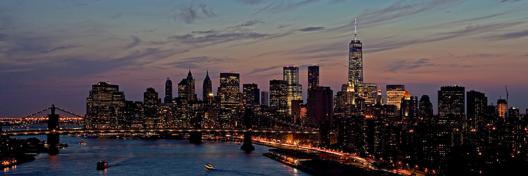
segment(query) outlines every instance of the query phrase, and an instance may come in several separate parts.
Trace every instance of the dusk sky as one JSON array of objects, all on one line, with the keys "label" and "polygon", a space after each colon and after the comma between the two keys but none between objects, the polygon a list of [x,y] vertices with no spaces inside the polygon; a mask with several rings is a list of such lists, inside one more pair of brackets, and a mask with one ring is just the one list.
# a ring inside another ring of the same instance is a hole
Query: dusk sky
[{"label": "dusk sky", "polygon": [[416,96],[427,94],[431,96],[436,107],[437,92],[442,85],[464,85],[468,91],[473,89],[487,93],[490,103],[496,103],[498,98],[506,96],[505,85],[510,89],[510,104],[525,109],[528,105],[528,0],[333,0],[270,1],[260,0],[203,0],[185,1],[163,0],[0,0],[0,117],[26,115],[40,110],[53,103],[79,114],[84,114],[86,99],[92,84],[102,81],[118,84],[128,100],[142,100],[145,88],[154,87],[163,98],[165,78],[170,77],[175,85],[186,76],[189,67],[196,80],[197,94],[201,98],[202,81],[208,69],[216,92],[220,72],[240,72],[242,83],[256,82],[262,90],[268,90],[269,79],[282,79],[282,66],[296,65],[301,67],[301,82],[306,93],[306,66],[316,64],[321,66],[321,84],[331,86],[335,93],[347,79],[348,53],[348,44],[353,37],[353,22],[355,17],[359,17],[359,37],[363,42],[364,54],[365,82],[375,83],[384,88],[386,84],[403,84]]}]

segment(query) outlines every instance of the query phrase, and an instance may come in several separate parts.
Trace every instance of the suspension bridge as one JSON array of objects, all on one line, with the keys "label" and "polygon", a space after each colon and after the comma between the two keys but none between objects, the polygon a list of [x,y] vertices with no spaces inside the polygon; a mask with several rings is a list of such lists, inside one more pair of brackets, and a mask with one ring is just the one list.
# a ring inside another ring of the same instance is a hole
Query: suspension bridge
[{"label": "suspension bridge", "polygon": [[[60,135],[115,135],[124,134],[128,135],[155,134],[160,134],[173,135],[185,133],[191,134],[189,139],[191,143],[201,143],[203,133],[244,134],[244,142],[241,148],[246,151],[250,151],[254,149],[252,145],[252,134],[259,134],[264,135],[273,134],[319,135],[318,129],[307,128],[278,119],[269,116],[266,120],[270,120],[287,127],[287,129],[282,128],[278,129],[266,129],[252,128],[252,124],[245,124],[246,128],[240,129],[203,128],[160,128],[138,129],[88,129],[83,127],[73,128],[61,128],[60,123],[69,123],[73,121],[79,122],[84,120],[86,117],[74,113],[54,105],[21,118],[2,119],[4,123],[10,120],[26,122],[32,121],[41,122],[47,122],[47,128],[43,129],[17,129],[3,130],[0,135],[5,137],[10,136],[41,135],[47,135],[47,142],[51,148],[58,148]],[[61,119],[57,111],[69,115],[70,117]],[[41,117],[34,117],[40,114],[49,112],[47,118]]]}]

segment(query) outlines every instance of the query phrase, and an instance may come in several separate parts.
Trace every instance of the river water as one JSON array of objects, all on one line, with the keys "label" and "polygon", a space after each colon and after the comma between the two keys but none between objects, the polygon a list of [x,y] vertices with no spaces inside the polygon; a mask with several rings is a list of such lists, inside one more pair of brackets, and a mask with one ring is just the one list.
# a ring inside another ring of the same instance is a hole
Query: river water
[{"label": "river water", "polygon": [[[255,145],[256,149],[253,153],[247,154],[240,150],[240,145],[232,143],[205,143],[201,145],[190,144],[185,140],[168,140],[163,139],[153,140],[131,139],[111,139],[91,138],[85,139],[88,145],[79,145],[80,137],[61,136],[61,143],[65,143],[70,146],[61,150],[59,155],[53,156],[43,153],[38,155],[35,161],[24,163],[3,172],[9,175],[44,175],[63,176],[86,175],[182,175],[190,176],[201,175],[239,175],[243,176],[276,175],[307,175],[307,174],[261,155],[270,148]],[[100,160],[108,160],[110,167],[105,171],[96,171],[96,163]],[[202,166],[207,163],[213,163],[217,169],[212,171],[205,171]]]}]

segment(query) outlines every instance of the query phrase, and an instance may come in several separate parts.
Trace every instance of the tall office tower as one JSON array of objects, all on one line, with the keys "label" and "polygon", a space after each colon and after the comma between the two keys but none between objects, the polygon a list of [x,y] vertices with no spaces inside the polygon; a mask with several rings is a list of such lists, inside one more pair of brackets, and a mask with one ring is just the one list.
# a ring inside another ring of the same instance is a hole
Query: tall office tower
[{"label": "tall office tower", "polygon": [[349,56],[348,77],[348,82],[352,83],[356,85],[363,83],[363,66],[362,47],[362,43],[357,37],[357,18],[355,21],[355,27],[354,38],[349,44]]},{"label": "tall office tower", "polygon": [[292,113],[291,109],[292,107],[292,101],[297,100],[301,100],[302,102],[302,87],[299,82],[299,67],[291,66],[286,66],[288,67],[283,67],[283,80],[287,82],[288,96],[287,105],[288,103],[288,109],[287,111],[290,116]]},{"label": "tall office tower", "polygon": [[270,94],[269,103],[271,108],[276,110],[278,112],[284,114],[288,112],[288,86],[287,81],[283,80],[270,80],[269,87]]},{"label": "tall office tower", "polygon": [[437,141],[436,146],[437,155],[442,159],[448,155],[450,151],[453,146],[461,145],[463,142],[463,129],[466,125],[464,124],[465,110],[465,88],[458,86],[443,86],[438,92],[438,111],[437,132],[435,137]]},{"label": "tall office tower", "polygon": [[110,84],[105,82],[99,82],[99,83],[92,85],[92,89],[91,89],[87,98],[86,109],[86,118],[87,128],[94,128],[99,129],[110,128],[114,128],[118,127],[119,119],[123,118],[123,113],[125,106],[125,96],[123,92],[119,91],[119,86]]},{"label": "tall office tower", "polygon": [[203,89],[202,98],[204,102],[211,103],[213,102],[214,96],[212,88],[212,82],[208,74],[208,70],[204,79],[203,84]]},{"label": "tall office tower", "polygon": [[386,100],[387,105],[392,105],[397,107],[395,108],[399,110],[401,107],[401,101],[404,97],[407,91],[405,90],[405,86],[403,85],[388,85],[386,86],[387,102]]},{"label": "tall office tower", "polygon": [[377,85],[373,83],[364,83],[356,85],[356,92],[357,96],[363,99],[365,104],[368,105],[372,105],[376,104],[377,93],[378,89],[377,90]]},{"label": "tall office tower", "polygon": [[159,123],[160,123],[159,119],[157,115],[158,109],[161,101],[158,97],[158,93],[156,92],[154,88],[147,88],[145,93],[144,94],[144,108],[145,126],[148,128],[155,128],[159,127]]},{"label": "tall office tower", "polygon": [[260,103],[260,89],[259,89],[257,84],[251,83],[253,84],[243,84],[243,95],[244,105],[246,106],[259,105]]},{"label": "tall office tower", "polygon": [[308,91],[319,86],[319,66],[315,65],[313,66],[308,66]]},{"label": "tall office tower", "polygon": [[269,92],[267,91],[261,91],[261,97],[260,95],[261,101],[260,99],[260,104],[265,106],[269,106]]},{"label": "tall office tower", "polygon": [[499,99],[497,102],[496,110],[499,118],[499,120],[505,120],[507,115],[508,105],[507,101],[504,99]]},{"label": "tall office tower", "polygon": [[333,114],[333,91],[328,87],[318,87],[311,91],[310,92],[312,98],[308,103],[308,112],[312,125],[319,127],[320,131],[320,146],[328,146],[330,143],[329,134],[331,126]]},{"label": "tall office tower", "polygon": [[407,94],[402,100],[400,113],[403,118],[412,119],[416,118],[418,115],[418,98],[415,96],[410,96],[410,94]]},{"label": "tall office tower", "polygon": [[419,101],[419,111],[418,116],[421,118],[427,118],[429,119],[433,117],[433,106],[428,95],[422,95],[422,96]]},{"label": "tall office tower", "polygon": [[220,73],[220,85],[217,92],[219,98],[220,104],[220,124],[224,127],[234,127],[237,125],[237,121],[241,113],[240,109],[242,104],[242,98],[240,90],[240,73]]},{"label": "tall office tower", "polygon": [[488,100],[484,93],[483,93],[476,91],[472,90],[468,92],[467,93],[467,115],[468,127],[471,129],[477,129],[479,124],[483,120],[486,115],[486,111]]},{"label": "tall office tower", "polygon": [[450,117],[454,117],[457,122],[462,122],[465,115],[465,88],[458,86],[443,86],[439,92],[438,90],[438,112],[440,119]]},{"label": "tall office tower", "polygon": [[173,96],[172,92],[173,94],[172,87],[172,80],[171,82],[170,78],[167,78],[166,82],[165,83],[165,92],[164,103],[172,103]]},{"label": "tall office tower", "polygon": [[181,81],[180,82],[178,85],[178,97],[189,102],[196,101],[197,99],[197,97],[195,93],[195,82],[192,75],[191,71],[189,70],[187,77]]}]

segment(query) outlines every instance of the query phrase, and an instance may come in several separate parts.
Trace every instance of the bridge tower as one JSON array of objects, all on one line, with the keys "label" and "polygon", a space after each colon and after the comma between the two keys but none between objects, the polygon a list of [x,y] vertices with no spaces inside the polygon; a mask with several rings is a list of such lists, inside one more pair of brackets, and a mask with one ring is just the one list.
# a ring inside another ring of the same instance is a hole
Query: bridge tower
[{"label": "bridge tower", "polygon": [[51,105],[50,110],[50,114],[48,114],[48,129],[50,132],[51,133],[47,135],[47,143],[49,147],[48,149],[48,153],[51,155],[55,155],[58,154],[59,150],[58,147],[60,140],[59,134],[56,134],[54,131],[59,129],[59,115],[55,113],[56,109],[55,105]]},{"label": "bridge tower", "polygon": [[[202,144],[202,132],[190,132],[189,138],[189,142],[193,144]],[[191,119],[191,123],[192,127],[193,127],[197,129],[201,129],[202,127],[202,121],[203,119],[201,115],[196,115]],[[202,113],[197,113],[200,114]]]},{"label": "bridge tower", "polygon": [[253,112],[250,108],[246,108],[243,118],[244,126],[245,126],[247,131],[244,133],[243,144],[241,147],[241,150],[246,151],[244,152],[249,153],[255,150],[255,148],[252,144],[252,131],[251,133],[252,127],[252,121],[254,117],[254,113]]}]

